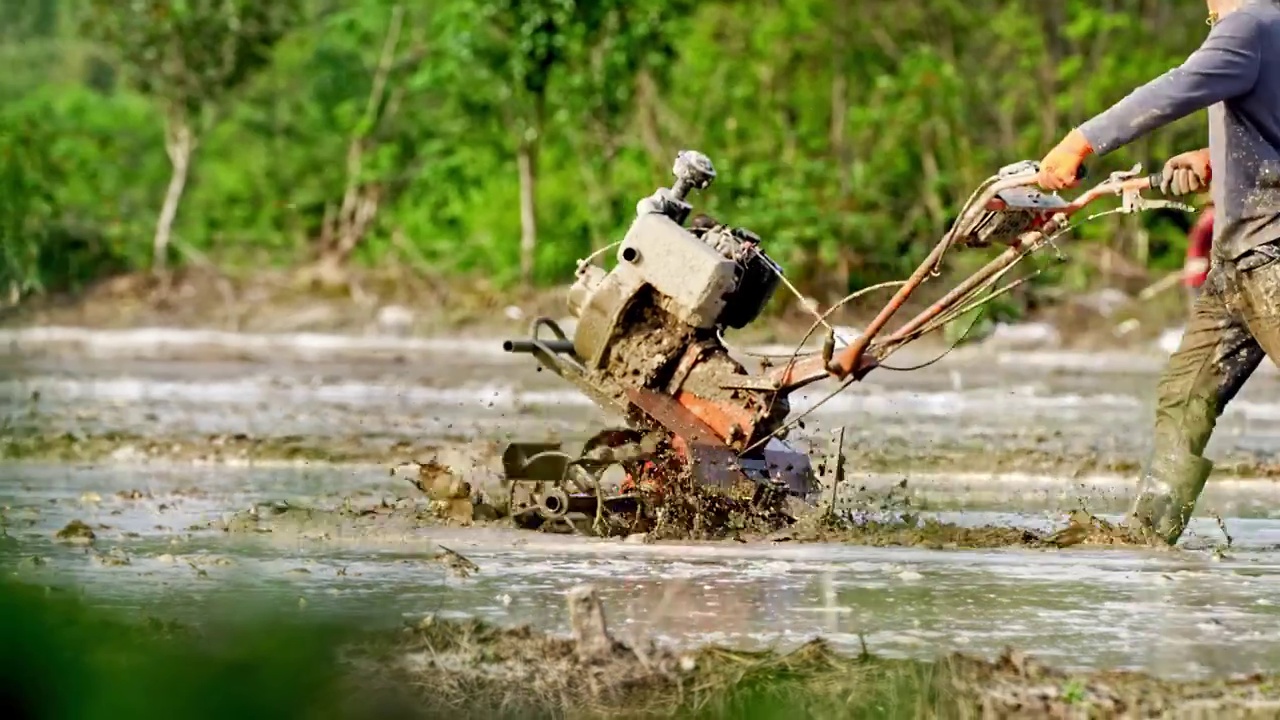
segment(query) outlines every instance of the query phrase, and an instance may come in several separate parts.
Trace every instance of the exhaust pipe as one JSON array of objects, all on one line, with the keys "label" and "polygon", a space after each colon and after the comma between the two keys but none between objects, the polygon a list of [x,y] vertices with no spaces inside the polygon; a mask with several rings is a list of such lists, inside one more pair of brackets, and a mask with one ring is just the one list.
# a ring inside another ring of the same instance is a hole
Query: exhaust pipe
[{"label": "exhaust pipe", "polygon": [[532,354],[540,346],[555,353],[570,355],[574,353],[573,342],[568,340],[544,340],[535,342],[531,340],[506,340],[503,344],[503,351],[510,353],[517,353]]}]

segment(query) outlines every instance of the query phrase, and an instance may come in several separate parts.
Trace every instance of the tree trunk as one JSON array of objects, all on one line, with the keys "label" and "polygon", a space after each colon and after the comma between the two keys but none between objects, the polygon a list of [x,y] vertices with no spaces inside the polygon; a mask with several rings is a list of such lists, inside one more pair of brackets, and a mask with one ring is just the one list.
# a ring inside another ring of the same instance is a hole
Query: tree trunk
[{"label": "tree trunk", "polygon": [[657,167],[669,167],[670,156],[661,139],[657,105],[658,99],[658,91],[654,80],[646,71],[642,71],[637,78],[637,94],[639,134],[652,163]]},{"label": "tree trunk", "polygon": [[167,257],[173,226],[189,175],[190,162],[195,146],[195,138],[185,117],[174,117],[169,119],[166,129],[166,151],[171,163],[171,176],[159,216],[153,241],[153,271],[163,274],[167,268]]},{"label": "tree trunk", "polygon": [[1066,24],[1066,8],[1063,2],[1049,2],[1044,4],[1045,10],[1042,26],[1046,44],[1046,57],[1040,68],[1040,83],[1044,99],[1041,105],[1041,123],[1044,143],[1049,146],[1057,141],[1058,131],[1058,112],[1056,101],[1059,94],[1058,70],[1063,58],[1070,52],[1060,28]]},{"label": "tree trunk", "polygon": [[346,184],[341,204],[335,214],[330,206],[326,206],[317,263],[308,277],[310,282],[326,287],[338,287],[349,283],[347,266],[354,251],[374,225],[383,191],[377,184],[366,184],[363,178],[366,143],[382,121],[395,114],[395,107],[387,101],[388,85],[402,28],[404,9],[401,4],[393,8],[388,29],[377,64],[362,120],[351,133],[346,161]]},{"label": "tree trunk", "polygon": [[520,249],[520,273],[522,283],[527,287],[532,285],[534,276],[537,242],[536,196],[538,146],[536,140],[521,140],[517,154],[520,195],[521,236]]},{"label": "tree trunk", "polygon": [[842,202],[852,193],[852,176],[851,159],[847,150],[846,133],[848,102],[848,74],[841,68],[837,68],[832,82],[831,95],[831,105],[830,140],[832,155],[837,163],[840,195]]},{"label": "tree trunk", "polygon": [[837,269],[838,277],[837,296],[842,297],[849,292],[851,277],[851,266],[848,246],[852,214],[848,211],[853,190],[853,160],[848,140],[849,78],[848,70],[850,47],[850,0],[835,0],[835,20],[832,37],[832,80],[830,94],[831,110],[829,130],[829,139],[831,155],[836,165],[839,196],[839,244]]}]

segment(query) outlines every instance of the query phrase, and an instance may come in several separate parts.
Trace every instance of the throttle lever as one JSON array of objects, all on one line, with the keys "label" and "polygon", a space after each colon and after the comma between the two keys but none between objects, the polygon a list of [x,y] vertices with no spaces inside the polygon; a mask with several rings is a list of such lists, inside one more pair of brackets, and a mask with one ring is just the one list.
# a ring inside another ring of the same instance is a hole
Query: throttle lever
[{"label": "throttle lever", "polygon": [[[1178,201],[1166,199],[1150,199],[1143,197],[1140,190],[1132,189],[1122,191],[1122,205],[1120,211],[1127,214],[1146,210],[1163,209],[1173,209],[1193,213],[1198,212],[1195,207]],[[1156,172],[1147,176],[1147,181],[1150,188],[1159,191],[1163,181],[1163,172]]]}]

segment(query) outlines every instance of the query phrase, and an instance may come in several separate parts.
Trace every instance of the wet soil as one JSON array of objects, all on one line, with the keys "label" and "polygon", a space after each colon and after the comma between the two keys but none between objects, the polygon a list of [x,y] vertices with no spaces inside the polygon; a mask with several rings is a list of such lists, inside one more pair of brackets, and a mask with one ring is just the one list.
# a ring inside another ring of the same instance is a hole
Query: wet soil
[{"label": "wet soil", "polygon": [[[1072,547],[1145,547],[1169,550],[1166,546],[1084,511],[1071,512],[1051,530],[1035,530],[1013,524],[966,526],[909,510],[910,503],[888,493],[889,502],[870,507],[844,506],[836,512],[824,506],[811,506],[780,494],[761,495],[752,488],[741,488],[735,493],[686,484],[669,486],[662,495],[642,495],[640,516],[608,518],[602,526],[588,518],[567,527],[547,523],[539,530],[601,537],[628,538],[634,542],[705,542],[835,544],[885,548],[896,547],[941,550],[1018,548],[1025,549],[1060,549]],[[434,496],[346,495],[335,505],[301,505],[285,501],[259,502],[244,510],[224,514],[215,520],[189,525],[187,531],[215,530],[232,536],[262,534],[313,541],[406,538],[424,529],[440,527],[518,528],[501,506],[480,495],[455,492]],[[56,533],[58,541],[91,545],[96,537],[91,526],[77,518]],[[448,472],[425,465],[422,475],[451,478]],[[117,493],[117,498],[125,502],[143,497],[139,491]],[[81,497],[82,502],[102,502],[96,492]]]},{"label": "wet soil", "polygon": [[[1161,672],[1247,671],[1275,664],[1273,590],[1280,533],[1273,518],[1280,498],[1265,475],[1280,457],[1280,410],[1272,401],[1275,377],[1259,374],[1222,419],[1210,453],[1224,466],[1253,467],[1239,480],[1217,471],[1202,506],[1223,513],[1238,545],[1217,553],[1225,538],[1207,518],[1198,518],[1188,539],[1211,550],[1151,553],[1067,523],[1078,505],[1109,519],[1124,511],[1142,449],[1153,376],[1108,358],[963,357],[914,373],[875,374],[813,415],[792,440],[822,452],[830,428],[847,427],[850,478],[844,523],[815,530],[725,508],[715,523],[676,522],[647,541],[521,533],[476,512],[498,475],[495,465],[506,440],[558,439],[571,446],[612,421],[561,383],[494,348],[495,342],[413,346],[411,363],[363,362],[301,353],[275,359],[170,362],[151,355],[107,359],[9,355],[0,362],[4,463],[0,469],[1,561],[42,582],[83,584],[105,603],[132,608],[165,602],[175,613],[199,615],[204,598],[245,595],[337,613],[364,611],[416,617],[433,610],[509,623],[555,624],[547,605],[571,583],[594,577],[646,627],[681,644],[716,642],[754,648],[776,642],[791,648],[819,631],[843,652],[856,651],[861,632],[876,651],[917,659],[955,647],[988,654],[1005,642],[1045,654],[1057,663],[1152,668]],[[441,487],[404,463],[447,465],[455,477]],[[55,538],[74,519],[91,528],[91,544]],[[908,503],[887,500],[904,479]],[[440,545],[472,560],[476,571],[441,551]],[[826,392],[797,396],[797,412]],[[454,481],[471,484],[464,502]]]},{"label": "wet soil", "polygon": [[767,539],[778,542],[836,543],[877,547],[916,547],[936,550],[1013,548],[1034,549],[1059,549],[1073,547],[1135,547],[1169,549],[1167,545],[1149,540],[1125,528],[1082,511],[1070,513],[1056,530],[1044,532],[1011,525],[1007,526],[989,525],[967,526],[909,513],[878,513],[873,515],[860,510],[846,510],[834,516],[818,510],[798,521],[797,527],[772,534]]},{"label": "wet soil", "polygon": [[[507,626],[529,623],[556,633],[563,593],[581,581],[597,583],[628,625],[686,650],[710,642],[742,649],[793,648],[820,634],[842,653],[857,652],[861,636],[873,651],[901,659],[923,659],[952,648],[989,657],[1007,643],[1068,666],[1149,668],[1179,677],[1270,668],[1276,660],[1274,596],[1280,531],[1275,520],[1227,518],[1235,546],[1154,553],[1140,548],[1045,542],[1064,526],[1064,514],[919,511],[914,531],[892,510],[869,507],[859,516],[871,529],[835,528],[805,541],[744,533],[719,541],[610,539],[514,530],[502,521],[458,521],[438,514],[443,507],[409,481],[378,470],[225,467],[80,468],[8,466],[0,489],[0,572],[80,594],[111,607],[148,609],[198,624],[222,602],[247,601],[347,618],[372,630],[400,617],[481,618]],[[1191,540],[1224,544],[1213,524],[1197,520]]]},{"label": "wet soil", "polygon": [[[495,469],[501,452],[501,445],[449,437],[421,440],[367,436],[312,437],[300,436],[251,436],[247,434],[211,434],[200,437],[108,431],[102,433],[43,431],[36,429],[0,429],[0,461],[135,464],[141,462],[207,464],[283,463],[288,464],[356,465],[379,464],[393,466],[447,454],[486,458]],[[1092,477],[1136,475],[1142,466],[1139,459],[1100,453],[1065,455],[1048,450],[969,447],[944,451],[896,451],[890,448],[861,448],[856,441],[845,453],[847,463],[859,474],[967,474],[1055,476],[1066,481]],[[1280,480],[1280,464],[1268,452],[1266,457],[1241,457],[1214,465],[1214,478]],[[464,473],[475,468],[459,468]]]},{"label": "wet soil", "polygon": [[124,464],[153,461],[171,463],[212,464],[276,463],[299,464],[398,464],[433,457],[445,446],[439,442],[383,441],[362,437],[334,438],[310,438],[301,436],[251,437],[246,434],[213,434],[202,437],[179,436],[170,438],[109,431],[98,434],[68,432],[0,431],[0,459],[14,461],[81,463],[115,462]]},{"label": "wet soil", "polygon": [[0,310],[0,326],[72,326],[104,329],[150,327],[214,328],[244,332],[361,332],[377,326],[378,309],[389,306],[423,309],[406,318],[404,330],[419,333],[489,329],[520,326],[523,317],[508,317],[507,307],[522,307],[532,316],[543,310],[556,317],[564,313],[563,289],[525,292],[495,288],[481,279],[452,281],[394,268],[372,271],[353,270],[347,283],[328,287],[311,284],[295,273],[278,272],[226,275],[198,268],[184,268],[164,282],[144,273],[109,278],[77,294],[30,298],[21,305]]},{"label": "wet soil", "polygon": [[[566,286],[531,290],[495,287],[484,278],[443,278],[424,268],[409,269],[397,265],[374,269],[350,267],[348,277],[338,284],[317,284],[298,271],[217,272],[207,267],[181,267],[164,283],[144,272],[107,278],[78,293],[29,298],[17,307],[0,307],[0,327],[65,326],[101,329],[168,327],[215,329],[239,332],[297,332],[362,333],[388,330],[380,310],[395,308],[394,332],[417,335],[446,333],[522,332],[535,316],[564,317]],[[1152,301],[1131,303],[1104,315],[1084,298],[1067,296],[1038,306],[1027,319],[1055,326],[1070,347],[1098,350],[1149,344],[1163,328],[1178,324],[1186,315],[1181,293],[1169,293]],[[813,318],[789,296],[773,304],[770,315],[757,322],[743,335],[766,341],[785,340],[803,333]],[[829,319],[836,324],[863,327],[877,313],[879,297],[852,304]],[[939,286],[910,299],[901,314],[909,317],[933,302],[953,280],[943,280]]]},{"label": "wet soil", "polygon": [[[392,536],[443,523],[464,525],[503,522],[505,488],[498,483],[500,445],[449,440],[415,441],[382,435],[334,436],[219,434],[199,437],[183,434],[168,438],[108,430],[95,433],[39,431],[41,398],[32,398],[28,411],[10,416],[10,427],[0,432],[0,459],[85,464],[239,465],[286,464],[317,467],[385,463],[393,475],[407,463],[418,469],[401,488],[417,485],[417,499],[401,493],[370,506],[348,496],[335,507],[262,504],[236,514],[222,529],[310,537]],[[1061,519],[1057,531],[1036,532],[1017,525],[969,527],[919,516],[910,499],[893,496],[908,485],[906,480],[880,494],[860,486],[853,500],[843,499],[836,515],[775,496],[764,503],[747,488],[725,493],[678,482],[660,502],[650,497],[645,522],[587,523],[577,530],[606,535],[646,534],[648,541],[721,540],[858,544],[875,547],[970,548],[1060,548],[1075,545],[1146,545],[1128,533],[1102,526],[1088,515]],[[1060,468],[1063,458],[1035,452],[1001,454],[975,447],[968,457],[950,453],[936,463],[954,473],[966,469],[965,458],[995,474],[1006,464],[1022,470],[1058,463],[1057,475],[1078,478],[1094,467],[1073,457],[1069,473]],[[936,465],[889,447],[877,450],[889,470],[906,474]],[[864,474],[878,465],[855,451],[846,460]],[[1236,463],[1235,471],[1252,478],[1267,477],[1269,468]],[[441,454],[454,458],[449,465],[439,462]],[[429,469],[438,477],[426,478]]]}]

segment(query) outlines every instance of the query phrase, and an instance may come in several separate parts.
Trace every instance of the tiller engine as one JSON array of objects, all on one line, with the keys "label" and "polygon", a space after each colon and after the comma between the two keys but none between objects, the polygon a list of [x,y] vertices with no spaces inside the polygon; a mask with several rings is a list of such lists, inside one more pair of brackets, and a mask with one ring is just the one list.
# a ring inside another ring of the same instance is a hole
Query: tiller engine
[{"label": "tiller engine", "polygon": [[[1014,285],[995,286],[1020,259],[1051,243],[1066,227],[1071,214],[1106,194],[1122,196],[1121,213],[1177,204],[1142,199],[1140,190],[1159,185],[1159,177],[1119,172],[1072,202],[1033,189],[1038,164],[1028,161],[1005,168],[976,191],[952,228],[858,338],[838,351],[830,325],[822,351],[796,355],[783,365],[752,373],[730,355],[720,338],[724,328],[742,329],[758,318],[782,281],[782,269],[764,252],[759,236],[701,215],[690,221],[689,192],[708,188],[717,176],[710,160],[700,153],[687,151],[678,155],[673,170],[677,182],[638,202],[636,218],[617,248],[617,264],[609,271],[587,260],[580,263],[567,305],[577,325],[571,338],[550,318],[535,319],[529,339],[506,341],[505,351],[532,354],[542,366],[570,382],[601,407],[623,419],[628,427],[604,431],[589,439],[577,457],[564,453],[559,444],[516,443],[508,447],[503,459],[512,516],[531,527],[571,516],[635,512],[644,492],[661,493],[666,480],[681,474],[720,489],[752,488],[758,499],[786,494],[812,501],[820,489],[810,457],[785,441],[792,392],[828,377],[844,381],[836,391],[861,378],[906,344],[940,328]],[[913,292],[934,274],[950,247],[1007,245],[1002,254],[892,333],[881,332]],[[606,468],[621,465],[626,479],[616,491],[604,491],[601,479]],[[816,329],[840,303],[814,322]]]}]

